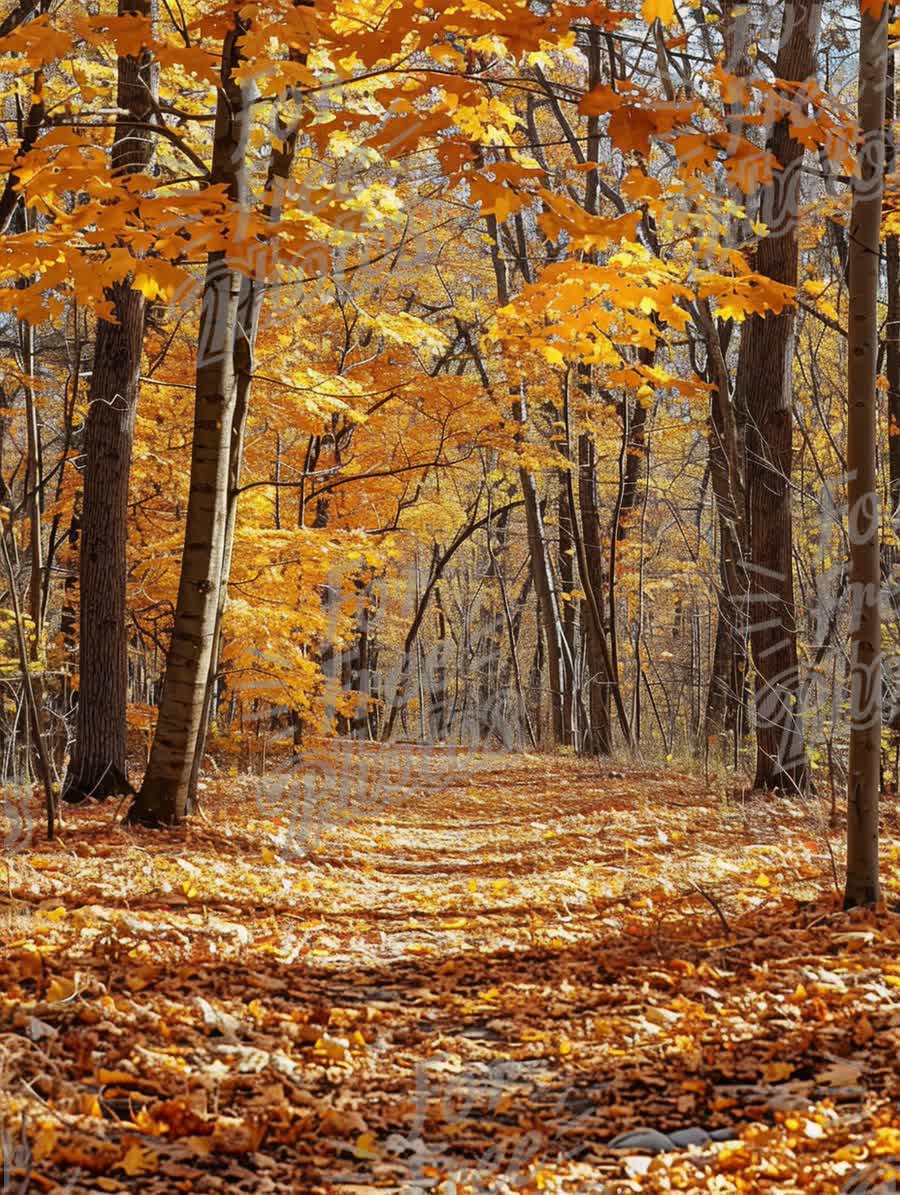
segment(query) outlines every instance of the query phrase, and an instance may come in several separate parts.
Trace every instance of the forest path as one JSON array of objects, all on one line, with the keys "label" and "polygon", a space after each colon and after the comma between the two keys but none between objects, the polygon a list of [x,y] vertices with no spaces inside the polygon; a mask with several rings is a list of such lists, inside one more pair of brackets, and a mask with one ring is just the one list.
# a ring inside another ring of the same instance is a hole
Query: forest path
[{"label": "forest path", "polygon": [[[900,918],[894,913],[844,915],[835,902],[832,855],[840,868],[840,830],[829,831],[818,803],[737,800],[678,773],[618,770],[574,759],[342,744],[324,748],[263,778],[222,776],[206,781],[203,814],[181,830],[159,833],[121,828],[110,805],[70,813],[60,843],[32,841],[32,805],[8,799],[6,917],[1,916],[3,1000],[0,1010],[5,1165],[12,1176],[31,1168],[31,1190],[318,1192],[661,1191],[665,1189],[839,1192],[871,1159],[900,1153],[898,1050],[900,1046]],[[610,1139],[639,1125],[659,1130],[733,1128],[735,1142],[627,1161],[605,1148]],[[890,904],[900,897],[900,828],[893,813],[884,842]]]}]

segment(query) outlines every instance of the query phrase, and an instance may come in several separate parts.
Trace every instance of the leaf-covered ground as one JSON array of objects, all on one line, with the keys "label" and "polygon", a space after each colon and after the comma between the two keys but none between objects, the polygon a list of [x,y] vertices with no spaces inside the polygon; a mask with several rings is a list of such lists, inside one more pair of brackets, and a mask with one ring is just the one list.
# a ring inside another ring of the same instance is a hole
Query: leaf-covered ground
[{"label": "leaf-covered ground", "polygon": [[[58,843],[43,843],[36,809],[8,798],[0,933],[3,1190],[53,1192],[441,1192],[874,1191],[900,1152],[900,824],[889,810],[884,843],[888,911],[845,915],[834,893],[842,862],[840,827],[829,828],[819,803],[746,800],[673,773],[626,771],[558,758],[512,758],[403,748],[343,747],[263,778],[221,777],[206,784],[202,814],[183,830],[161,833],[123,828],[112,804],[71,813]],[[658,1153],[608,1149],[609,1140],[637,1127],[659,1131],[732,1129],[736,1139]]]}]

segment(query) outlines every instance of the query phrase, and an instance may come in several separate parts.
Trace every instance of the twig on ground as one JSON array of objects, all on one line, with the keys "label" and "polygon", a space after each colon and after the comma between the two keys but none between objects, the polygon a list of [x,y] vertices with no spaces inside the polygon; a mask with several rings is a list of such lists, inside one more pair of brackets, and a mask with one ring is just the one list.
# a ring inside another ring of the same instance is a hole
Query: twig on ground
[{"label": "twig on ground", "polygon": [[689,880],[690,886],[704,899],[709,903],[716,913],[725,932],[729,936],[733,936],[733,931],[720,905],[713,895],[704,889],[693,880]]}]

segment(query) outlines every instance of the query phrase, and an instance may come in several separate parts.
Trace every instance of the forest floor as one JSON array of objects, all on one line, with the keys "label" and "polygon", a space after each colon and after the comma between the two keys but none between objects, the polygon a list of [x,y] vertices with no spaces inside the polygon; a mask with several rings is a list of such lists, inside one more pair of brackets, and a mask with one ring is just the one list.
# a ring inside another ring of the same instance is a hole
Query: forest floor
[{"label": "forest floor", "polygon": [[[834,885],[842,865],[841,827],[830,827],[820,803],[741,798],[672,772],[618,770],[570,759],[344,745],[263,778],[221,775],[206,782],[202,813],[179,831],[125,829],[111,804],[70,811],[58,842],[44,843],[37,808],[5,794],[5,876],[0,872],[0,1092],[4,1192],[145,1192],[477,1192],[875,1192],[900,1151],[900,818],[888,809],[884,838],[886,910],[843,914]],[[610,1139],[635,1130],[732,1129],[735,1139],[648,1154],[638,1144],[611,1151]]]}]

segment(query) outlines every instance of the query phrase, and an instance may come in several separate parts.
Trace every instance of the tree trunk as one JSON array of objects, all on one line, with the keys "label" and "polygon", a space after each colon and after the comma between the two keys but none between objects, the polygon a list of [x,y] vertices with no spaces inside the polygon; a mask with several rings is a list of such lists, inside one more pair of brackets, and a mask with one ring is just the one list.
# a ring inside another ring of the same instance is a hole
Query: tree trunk
[{"label": "tree trunk", "polygon": [[[892,233],[885,236],[885,255],[887,279],[887,307],[884,334],[884,351],[885,373],[888,385],[888,460],[889,466],[890,520],[895,532],[900,530],[900,235]],[[884,174],[889,177],[896,169],[897,155],[893,127],[897,112],[895,53],[891,50],[888,59],[885,101],[885,151]]]},{"label": "tree trunk", "polygon": [[855,177],[849,239],[848,404],[848,433],[847,452],[850,548],[850,734],[848,776],[848,829],[845,907],[876,903],[879,898],[879,793],[881,722],[880,518],[877,474],[877,407],[875,386],[878,348],[877,307],[881,213],[884,182],[883,89],[886,77],[888,4],[877,21],[865,7],[861,13],[859,60],[859,123],[863,139],[860,176]]},{"label": "tree trunk", "polygon": [[[525,508],[528,545],[536,595],[541,613],[549,672],[552,735],[555,746],[569,741],[564,715],[563,700],[566,685],[567,647],[563,630],[559,599],[534,474],[523,466],[519,474]],[[496,284],[497,301],[500,306],[508,305],[511,298],[507,268],[501,252],[499,225],[495,215],[488,215],[486,219],[487,229],[492,242],[491,252]],[[527,406],[524,392],[520,385],[511,391],[513,420],[518,426],[517,434],[523,438],[527,419]]]},{"label": "tree trunk", "polygon": [[[84,441],[85,460],[79,555],[80,605],[79,691],[75,743],[63,795],[69,803],[132,791],[126,770],[127,634],[126,625],[127,499],[145,320],[145,298],[126,278],[106,292],[113,305],[116,322],[98,320]],[[121,57],[118,62],[118,107],[130,114],[117,120],[111,155],[113,174],[145,172],[153,155],[153,134],[147,129],[158,88],[157,70],[148,51],[134,57]],[[118,15],[155,18],[155,0],[119,0]]]},{"label": "tree trunk", "polygon": [[713,663],[707,698],[705,725],[707,743],[729,731],[738,736],[742,733],[746,683],[747,637],[746,608],[747,584],[746,553],[746,491],[744,467],[746,435],[746,413],[733,397],[719,330],[706,301],[698,304],[699,322],[706,346],[708,379],[713,385],[708,429],[709,472],[718,512],[720,583],[717,599],[718,615]]},{"label": "tree trunk", "polygon": [[[566,645],[564,668],[563,718],[566,735],[565,744],[578,748],[580,739],[576,698],[576,676],[575,672],[576,646],[576,603],[571,599],[575,586],[575,551],[572,524],[576,513],[571,505],[569,493],[571,480],[568,469],[561,469],[559,473],[557,501],[558,521],[558,560],[562,625],[562,632]],[[562,445],[567,461],[569,456],[569,445]]]},{"label": "tree trunk", "polygon": [[[731,589],[728,570],[724,562],[720,562],[720,583],[717,595],[717,619],[712,668],[709,683],[705,716],[705,735],[709,744],[725,735],[732,735],[739,741],[746,731],[745,702],[747,657],[746,646],[745,606],[741,595],[735,596]],[[725,539],[725,530],[720,517],[720,541]]]},{"label": "tree trunk", "polygon": [[[219,579],[214,634],[199,730],[192,764],[188,803],[194,803],[214,705],[214,695],[219,674],[222,628],[227,602],[238,510],[240,478],[242,473],[246,425],[249,412],[256,341],[264,294],[267,254],[264,250],[258,259],[262,264],[262,277],[244,277],[241,284],[234,348],[235,405],[231,425],[227,511],[225,525],[225,542]],[[285,191],[292,171],[298,134],[298,125],[287,126],[279,120],[278,129],[279,139],[272,151],[265,191],[268,198],[262,212],[270,225],[277,225],[281,219]],[[291,60],[305,60],[305,56],[293,49]],[[276,501],[281,490],[276,489]]]},{"label": "tree trunk", "polygon": [[[493,522],[488,522],[485,533],[488,559],[485,574],[485,595],[480,612],[480,632],[476,650],[478,673],[478,708],[482,741],[487,744],[494,731],[496,704],[500,692],[501,652],[504,627],[504,617],[501,605],[496,599],[500,573],[500,557],[505,553],[509,532],[508,512]],[[496,538],[496,549],[492,541],[492,536]]]},{"label": "tree trunk", "polygon": [[900,237],[896,234],[890,234],[885,239],[885,252],[887,268],[887,320],[885,336],[885,372],[888,384],[889,450],[890,508],[889,512],[893,528],[900,533]]},{"label": "tree trunk", "polygon": [[586,580],[601,618],[601,625],[597,626],[590,600],[585,600],[583,621],[589,672],[589,751],[599,755],[610,755],[612,744],[610,704],[612,680],[608,666],[608,649],[604,651],[606,630],[602,623],[603,611],[603,547],[596,478],[596,448],[592,435],[583,432],[578,439],[579,467],[579,498],[585,559],[587,567]]},{"label": "tree trunk", "polygon": [[[792,519],[790,485],[792,462],[792,376],[795,316],[792,308],[777,314],[750,317],[743,328],[736,386],[747,408],[747,474],[750,562],[749,567],[750,634],[756,678],[757,753],[755,787],[762,790],[796,792],[807,789],[808,775],[801,718],[792,554]],[[756,254],[756,271],[780,284],[796,285],[798,268],[797,225],[803,146],[791,137],[787,116],[773,125],[767,145],[780,167],[774,182],[763,191],[759,216],[770,232],[760,240]],[[789,0],[784,9],[782,38],[775,69],[777,78],[803,83],[814,73],[821,9],[819,0]]]},{"label": "tree trunk", "polygon": [[[603,621],[602,600],[599,594],[600,578],[593,575],[584,540],[577,522],[574,518],[570,526],[581,585],[586,597],[590,641],[598,656],[602,674],[611,679],[606,691],[613,699],[624,739],[629,748],[634,748],[635,744],[632,728],[622,701],[621,690],[615,677],[610,650]],[[568,494],[569,508],[574,512],[576,508],[575,491],[571,471],[566,471],[565,478]],[[567,443],[571,441],[569,400],[567,388],[563,409]],[[592,456],[591,481],[595,480],[593,473],[593,460]],[[592,500],[596,515],[596,500]]]},{"label": "tree trunk", "polygon": [[560,614],[560,604],[550,560],[549,549],[534,476],[528,469],[520,469],[520,479],[525,505],[528,545],[536,595],[540,606],[549,676],[551,724],[553,745],[558,745],[569,741],[564,719],[563,698],[566,680],[565,643]]},{"label": "tree trunk", "polygon": [[[886,321],[884,327],[884,368],[887,384],[889,499],[888,519],[896,537],[900,532],[900,236],[892,232],[884,237],[887,287]],[[887,178],[895,171],[897,158],[893,126],[897,110],[895,55],[892,49],[888,57],[885,103],[885,152],[884,173]],[[900,598],[893,581],[893,571],[898,559],[898,552],[892,536],[882,545],[882,566],[890,600],[890,624],[895,627],[900,623]],[[885,683],[883,717],[893,733],[895,745],[900,743],[900,698],[895,685],[890,687]]]},{"label": "tree trunk", "polygon": [[[129,815],[131,820],[151,825],[178,824],[187,816],[193,763],[205,706],[205,699],[217,630],[217,617],[226,553],[231,481],[233,424],[238,395],[235,352],[239,333],[239,310],[245,279],[222,250],[209,254],[204,285],[197,364],[190,489],[178,596],[157,727],[144,782]],[[246,153],[253,83],[238,81],[235,76],[242,62],[241,42],[249,26],[238,15],[224,40],[214,136],[211,183],[224,184],[231,203],[243,208],[247,201]]]},{"label": "tree trunk", "polygon": [[[620,404],[622,419],[622,437],[619,456],[619,485],[613,513],[608,576],[608,619],[612,682],[617,688],[620,683],[619,656],[619,638],[617,620],[618,545],[626,539],[629,529],[630,516],[638,497],[637,485],[644,452],[645,434],[648,409],[640,399],[635,397],[633,410],[629,402],[628,395],[624,392]],[[653,365],[655,351],[639,347],[637,356],[641,364]],[[633,737],[629,731],[629,740]]]}]

